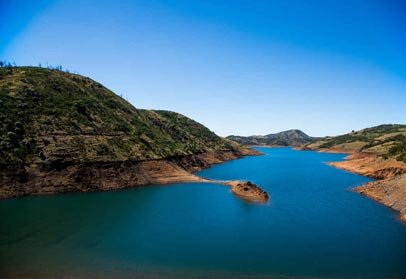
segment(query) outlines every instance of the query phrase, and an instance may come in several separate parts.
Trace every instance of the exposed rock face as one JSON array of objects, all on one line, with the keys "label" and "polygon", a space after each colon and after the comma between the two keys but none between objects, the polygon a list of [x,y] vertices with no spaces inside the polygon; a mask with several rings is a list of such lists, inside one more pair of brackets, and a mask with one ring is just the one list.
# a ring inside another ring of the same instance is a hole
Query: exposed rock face
[{"label": "exposed rock face", "polygon": [[[217,152],[197,154],[158,160],[134,161],[104,162],[99,162],[76,164],[62,164],[45,167],[34,166],[18,169],[3,169],[0,173],[0,198],[42,194],[48,194],[68,192],[77,192],[100,191],[132,187],[150,184],[163,184],[183,182],[210,182],[193,174],[192,171],[196,171],[227,160],[236,159],[248,154],[251,152]],[[250,155],[256,155],[253,151]]]},{"label": "exposed rock face", "polygon": [[256,185],[248,181],[249,182],[239,181],[232,181],[225,184],[229,185],[231,188],[231,192],[235,194],[237,196],[243,199],[254,202],[264,202],[268,201],[269,197],[268,194]]},{"label": "exposed rock face", "polygon": [[175,163],[190,172],[194,172],[209,167],[214,164],[222,163],[226,161],[231,160],[245,156],[261,155],[260,153],[252,149],[243,149],[239,150],[232,151],[212,152],[208,152],[199,154],[195,154],[192,156],[180,156],[168,158],[168,160]]},{"label": "exposed rock face", "polygon": [[339,162],[333,162],[328,164],[336,167],[352,172],[365,176],[371,177],[377,179],[385,179],[394,177],[401,174],[406,173],[406,164],[405,164],[394,159],[384,159],[380,157],[375,154],[358,152],[360,153],[354,153],[348,156],[345,161]]}]

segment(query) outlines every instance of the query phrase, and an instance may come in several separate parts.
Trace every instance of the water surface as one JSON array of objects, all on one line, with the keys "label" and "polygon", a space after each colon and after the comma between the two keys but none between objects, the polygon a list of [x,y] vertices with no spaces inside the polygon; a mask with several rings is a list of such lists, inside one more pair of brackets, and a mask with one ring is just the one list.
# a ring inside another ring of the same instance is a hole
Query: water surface
[{"label": "water surface", "polygon": [[200,176],[216,179],[234,179],[249,180],[259,185],[271,195],[271,201],[264,205],[251,204],[234,197],[225,186],[213,184],[196,184],[190,183],[162,186],[145,187],[98,193],[82,193],[0,200],[0,278],[219,278],[406,278],[406,226],[397,220],[395,212],[349,190],[353,187],[365,183],[370,179],[327,166],[324,162],[342,160],[345,155],[298,151],[287,148],[257,148],[266,155],[245,158],[228,162],[200,172]]}]

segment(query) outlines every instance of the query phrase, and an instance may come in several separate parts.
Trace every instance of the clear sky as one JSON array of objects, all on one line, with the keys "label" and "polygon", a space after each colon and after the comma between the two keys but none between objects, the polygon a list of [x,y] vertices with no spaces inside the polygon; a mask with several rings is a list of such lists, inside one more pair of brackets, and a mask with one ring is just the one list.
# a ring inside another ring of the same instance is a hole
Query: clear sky
[{"label": "clear sky", "polygon": [[202,123],[220,135],[236,134],[240,135],[265,134],[296,128],[315,136],[333,135],[384,123],[406,123],[406,0],[325,0],[243,1],[179,0],[112,1],[26,0],[0,0],[0,60],[16,61],[17,65],[59,64],[66,68],[97,80],[139,108],[163,109],[177,111]]}]

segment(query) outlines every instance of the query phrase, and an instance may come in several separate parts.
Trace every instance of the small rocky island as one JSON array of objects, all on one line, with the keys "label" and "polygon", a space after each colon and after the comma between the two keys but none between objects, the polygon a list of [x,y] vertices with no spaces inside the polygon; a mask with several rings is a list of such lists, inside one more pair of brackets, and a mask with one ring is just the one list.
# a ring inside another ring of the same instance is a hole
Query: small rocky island
[{"label": "small rocky island", "polygon": [[269,197],[268,194],[256,185],[250,182],[251,181],[246,182],[242,181],[232,181],[227,183],[231,188],[231,192],[237,196],[243,199],[254,202],[264,202],[268,201]]}]

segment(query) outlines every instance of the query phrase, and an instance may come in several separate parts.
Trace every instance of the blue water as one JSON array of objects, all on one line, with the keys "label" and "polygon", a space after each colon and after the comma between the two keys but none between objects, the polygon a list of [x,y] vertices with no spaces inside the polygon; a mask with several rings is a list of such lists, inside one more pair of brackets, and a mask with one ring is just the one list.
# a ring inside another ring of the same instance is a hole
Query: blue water
[{"label": "blue water", "polygon": [[287,148],[258,148],[264,155],[235,160],[201,171],[200,176],[216,179],[234,179],[249,180],[259,185],[271,195],[271,201],[264,205],[251,204],[234,197],[225,186],[213,184],[181,184],[162,186],[152,186],[100,193],[83,193],[0,200],[0,278],[406,278],[406,226],[396,219],[396,213],[349,190],[353,187],[365,183],[370,179],[329,167],[325,162],[342,160],[345,155],[298,151]]}]

